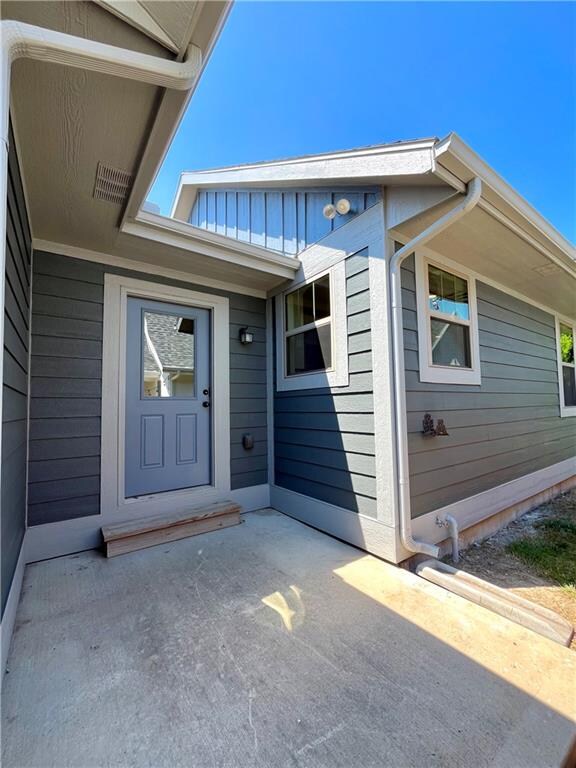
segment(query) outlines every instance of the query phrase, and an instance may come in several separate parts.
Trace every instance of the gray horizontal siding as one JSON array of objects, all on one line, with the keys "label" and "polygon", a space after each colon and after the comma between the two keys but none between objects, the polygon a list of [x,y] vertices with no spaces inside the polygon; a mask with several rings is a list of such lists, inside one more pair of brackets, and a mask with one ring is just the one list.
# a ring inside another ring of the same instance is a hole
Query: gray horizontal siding
[{"label": "gray horizontal siding", "polygon": [[[365,189],[335,189],[279,190],[247,189],[242,191],[231,189],[199,190],[189,220],[195,226],[240,240],[294,255],[339,227],[378,201],[381,193],[378,188],[369,187]],[[352,207],[349,214],[329,220],[322,214],[325,204],[333,203],[344,197],[349,200]]]},{"label": "gray horizontal siding", "polygon": [[3,370],[2,479],[0,493],[1,527],[1,610],[3,614],[19,555],[26,525],[27,398],[28,392],[30,276],[31,239],[29,225],[11,125],[8,160],[6,253]]},{"label": "gray horizontal siding", "polygon": [[[141,278],[141,274],[57,255],[37,252],[34,259],[30,425],[29,520],[32,525],[97,514],[99,510],[103,296],[104,274],[110,272]],[[230,302],[230,344],[231,472],[233,489],[267,482],[266,405],[266,324],[264,300],[221,291],[211,291],[228,297]],[[255,341],[250,347],[239,344],[238,333],[247,323],[254,333]],[[242,436],[248,431],[255,437],[255,448],[247,452],[242,445]],[[156,282],[188,288],[196,286],[154,277]],[[14,402],[14,409],[20,409],[20,403]]]},{"label": "gray horizontal siding", "polygon": [[[418,361],[418,342],[413,257],[403,267],[404,320],[406,391],[412,506],[413,516],[420,515],[569,458],[576,454],[576,418],[560,418],[554,317],[547,313],[482,282],[477,283],[479,340],[482,381],[479,386],[420,383]],[[430,439],[421,435],[423,415],[427,412],[445,421],[450,436]]]},{"label": "gray horizontal siding", "polygon": [[370,329],[370,304],[367,250],[346,259],[346,279],[348,326],[348,344],[350,379],[347,387],[299,390],[275,393],[275,481],[277,485],[347,509],[371,516],[376,516],[376,498],[372,363]]}]

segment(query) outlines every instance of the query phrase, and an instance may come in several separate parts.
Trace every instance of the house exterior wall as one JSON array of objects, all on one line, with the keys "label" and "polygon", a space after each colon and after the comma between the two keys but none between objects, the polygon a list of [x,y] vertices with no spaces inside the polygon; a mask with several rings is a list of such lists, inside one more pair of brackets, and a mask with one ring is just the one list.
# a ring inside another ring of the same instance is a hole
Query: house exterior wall
[{"label": "house exterior wall", "polygon": [[275,485],[348,510],[376,518],[376,486],[371,327],[368,248],[346,258],[346,282],[348,330],[349,386],[328,389],[306,389],[283,392],[275,391],[274,404],[275,444]]},{"label": "house exterior wall", "polygon": [[[36,252],[34,256],[34,287],[33,296],[28,524],[35,525],[98,514],[100,510],[100,425],[102,386],[102,336],[104,276],[107,272],[141,279],[143,273],[130,271],[50,253]],[[231,482],[232,490],[267,483],[266,342],[265,300],[162,278],[148,276],[154,282],[226,296],[230,303],[230,404]],[[247,324],[254,333],[254,343],[249,346],[240,345],[238,331]],[[242,437],[248,431],[255,437],[255,447],[247,452],[242,445]]]},{"label": "house exterior wall", "polygon": [[29,226],[12,131],[10,135],[7,211],[5,311],[5,330],[3,360],[2,463],[1,501],[2,609],[3,614],[18,559],[26,525],[26,462],[28,415],[29,319],[31,240]]},{"label": "house exterior wall", "polygon": [[[481,372],[481,385],[422,384],[419,379],[418,346],[414,261],[412,255],[404,263],[402,275],[404,318],[406,392],[412,516],[416,517],[573,457],[576,452],[576,418],[560,418],[557,354],[554,316],[480,281],[476,281]],[[444,418],[449,437],[426,438],[421,435],[423,415],[430,412],[434,418]]]},{"label": "house exterior wall", "polygon": [[[257,245],[290,254],[296,254],[344,224],[377,202],[381,196],[380,189],[373,187],[364,189],[284,190],[247,190],[199,189],[189,220],[192,225]],[[327,219],[322,212],[326,204],[335,202],[344,197],[350,201],[352,209],[348,215],[338,215],[332,220]]]}]

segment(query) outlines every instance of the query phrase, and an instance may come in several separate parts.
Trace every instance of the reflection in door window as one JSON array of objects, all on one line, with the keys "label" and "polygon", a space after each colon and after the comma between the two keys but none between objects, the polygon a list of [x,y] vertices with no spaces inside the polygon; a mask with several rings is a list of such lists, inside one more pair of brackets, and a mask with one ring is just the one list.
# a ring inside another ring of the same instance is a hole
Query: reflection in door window
[{"label": "reflection in door window", "polygon": [[142,336],[143,352],[143,392],[145,397],[189,397],[195,395],[194,332],[194,319],[146,311],[143,314],[143,332]]}]

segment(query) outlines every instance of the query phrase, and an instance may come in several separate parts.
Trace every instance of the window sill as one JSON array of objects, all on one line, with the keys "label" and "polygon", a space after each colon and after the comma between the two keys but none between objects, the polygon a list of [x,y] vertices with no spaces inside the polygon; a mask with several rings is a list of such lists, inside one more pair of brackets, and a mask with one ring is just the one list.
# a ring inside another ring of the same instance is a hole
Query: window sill
[{"label": "window sill", "polygon": [[456,369],[447,371],[446,369],[438,369],[430,367],[420,368],[419,375],[420,381],[424,383],[446,384],[467,385],[481,385],[481,372],[474,370],[466,370]]},{"label": "window sill", "polygon": [[576,417],[576,406],[560,406],[560,418],[572,417]]},{"label": "window sill", "polygon": [[287,377],[279,378],[277,382],[277,391],[290,391],[323,388],[328,388],[348,386],[349,382],[348,370],[344,371],[333,371],[304,374]]}]

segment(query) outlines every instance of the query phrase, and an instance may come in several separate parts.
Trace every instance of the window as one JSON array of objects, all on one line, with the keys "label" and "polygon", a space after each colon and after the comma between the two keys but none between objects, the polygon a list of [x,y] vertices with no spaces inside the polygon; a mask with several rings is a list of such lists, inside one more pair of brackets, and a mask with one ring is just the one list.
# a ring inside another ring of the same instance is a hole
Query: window
[{"label": "window", "polygon": [[426,382],[447,383],[480,384],[479,354],[476,321],[475,285],[473,279],[441,264],[430,261],[419,256],[416,261],[420,374],[421,380]]},{"label": "window", "polygon": [[557,324],[559,375],[560,401],[561,407],[561,415],[565,416],[572,415],[576,415],[576,368],[575,353],[576,325],[566,322],[562,320],[558,320]]},{"label": "window", "polygon": [[143,394],[144,398],[191,397],[195,396],[194,322],[193,318],[184,318],[157,312],[143,311],[142,351],[143,357],[142,375],[143,379]]},{"label": "window", "polygon": [[331,369],[332,351],[330,303],[330,275],[325,276],[288,294],[285,299],[286,375],[290,376]]},{"label": "window", "polygon": [[277,326],[277,375],[278,389],[284,390],[346,385],[348,381],[346,303],[344,262],[336,264],[329,272],[311,278],[309,282],[289,290],[276,298]]}]

